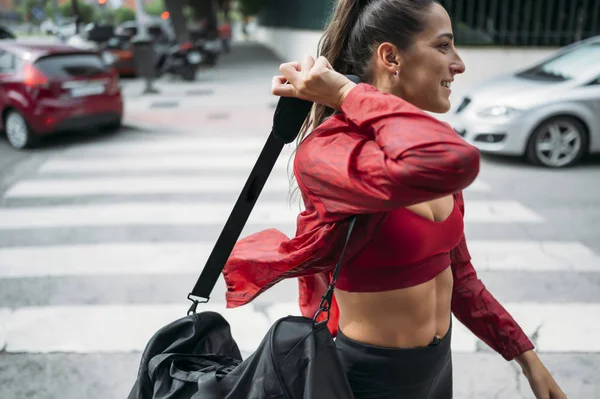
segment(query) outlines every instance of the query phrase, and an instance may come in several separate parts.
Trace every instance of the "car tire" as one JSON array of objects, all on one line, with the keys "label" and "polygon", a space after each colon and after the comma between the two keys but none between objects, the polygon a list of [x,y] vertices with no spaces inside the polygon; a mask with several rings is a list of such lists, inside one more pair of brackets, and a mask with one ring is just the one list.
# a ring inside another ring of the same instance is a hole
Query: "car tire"
[{"label": "car tire", "polygon": [[122,118],[118,118],[118,119],[104,126],[103,129],[105,131],[111,132],[119,130],[122,126]]},{"label": "car tire", "polygon": [[196,67],[192,66],[189,66],[182,71],[181,76],[182,77],[184,81],[195,81],[196,79],[197,71]]},{"label": "car tire", "polygon": [[33,147],[37,142],[36,137],[34,136],[32,131],[22,114],[15,110],[9,110],[6,114],[4,120],[4,129],[8,140],[12,147],[19,150]]},{"label": "car tire", "polygon": [[578,163],[587,152],[589,145],[589,141],[587,129],[578,119],[568,116],[557,116],[549,119],[541,123],[532,133],[527,146],[526,157],[529,162],[535,165],[550,168],[562,168],[572,166]]},{"label": "car tire", "polygon": [[218,55],[213,53],[208,53],[206,56],[204,64],[211,67],[216,66],[218,59]]}]

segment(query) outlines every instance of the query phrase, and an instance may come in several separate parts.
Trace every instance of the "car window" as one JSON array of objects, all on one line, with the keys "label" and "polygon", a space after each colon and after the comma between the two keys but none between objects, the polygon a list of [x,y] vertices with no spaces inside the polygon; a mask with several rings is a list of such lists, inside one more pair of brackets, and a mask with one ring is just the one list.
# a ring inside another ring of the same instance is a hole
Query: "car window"
[{"label": "car window", "polygon": [[63,55],[55,55],[42,58],[35,63],[38,68],[45,74],[53,78],[67,78],[81,76],[92,76],[106,72],[107,68],[102,59],[98,56],[94,54],[65,54]]},{"label": "car window", "polygon": [[129,40],[129,37],[117,37],[115,36],[111,38],[106,42],[105,48],[109,49],[120,50],[128,50],[131,48],[131,44]]},{"label": "car window", "polygon": [[12,54],[8,52],[4,51],[0,51],[0,73],[11,73],[15,71],[16,69],[16,57]]},{"label": "car window", "polygon": [[525,77],[538,78],[559,81],[569,80],[590,72],[600,64],[600,43],[592,43],[576,47],[572,50],[557,56],[545,62],[527,70],[519,75]]},{"label": "car window", "polygon": [[0,27],[0,39],[4,40],[7,39],[14,39],[16,38],[14,34],[6,29]]}]

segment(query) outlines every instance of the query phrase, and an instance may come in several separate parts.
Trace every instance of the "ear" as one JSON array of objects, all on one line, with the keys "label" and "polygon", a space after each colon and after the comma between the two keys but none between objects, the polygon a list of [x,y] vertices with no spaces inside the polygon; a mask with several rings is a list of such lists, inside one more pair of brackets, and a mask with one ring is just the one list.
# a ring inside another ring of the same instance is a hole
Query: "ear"
[{"label": "ear", "polygon": [[396,47],[392,44],[388,42],[384,42],[378,46],[376,56],[377,62],[383,70],[384,69],[392,75],[396,73],[400,68],[400,54]]}]

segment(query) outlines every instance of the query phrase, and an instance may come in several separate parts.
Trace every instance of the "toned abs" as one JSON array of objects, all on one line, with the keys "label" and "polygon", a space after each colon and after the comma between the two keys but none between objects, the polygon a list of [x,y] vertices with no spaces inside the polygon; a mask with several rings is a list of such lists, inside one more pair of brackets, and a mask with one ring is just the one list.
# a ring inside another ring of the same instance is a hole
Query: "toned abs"
[{"label": "toned abs", "polygon": [[[446,269],[430,281],[412,287],[380,292],[364,293],[352,293],[336,289],[335,293],[340,311],[339,327],[345,335],[360,342],[378,346],[405,348],[427,346],[435,336],[442,338],[447,333],[450,325],[453,280],[450,264]],[[407,207],[411,212],[435,222],[442,222],[451,214],[454,204],[452,195],[435,200]]]}]

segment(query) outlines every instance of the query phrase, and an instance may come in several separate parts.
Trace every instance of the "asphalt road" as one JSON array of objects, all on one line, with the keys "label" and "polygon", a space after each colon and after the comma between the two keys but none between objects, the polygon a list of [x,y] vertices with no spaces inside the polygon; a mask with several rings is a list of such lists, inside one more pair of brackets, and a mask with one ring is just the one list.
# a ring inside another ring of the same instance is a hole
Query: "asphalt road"
[{"label": "asphalt road", "polygon": [[[18,153],[0,140],[0,347],[0,398],[104,399],[126,397],[135,379],[141,351],[152,333],[168,322],[185,315],[188,305],[186,298],[263,143],[271,121],[260,116],[272,113],[271,100],[251,96],[268,83],[269,73],[262,73],[263,82],[250,83],[241,90],[257,117],[246,130],[241,129],[235,110],[222,121],[221,133],[125,129],[113,134],[83,132],[50,140],[42,148]],[[570,398],[592,399],[600,397],[600,344],[597,339],[600,330],[600,158],[589,159],[577,167],[555,171],[530,166],[519,160],[485,156],[477,183],[465,192],[467,238],[480,277],[535,341],[541,356]],[[457,398],[532,398],[531,392],[515,364],[505,361],[455,322],[455,393]],[[220,283],[212,295],[215,309],[227,311],[233,333],[247,356],[275,318],[296,312],[297,288],[293,280],[272,288],[244,311],[223,310],[224,285]],[[276,226],[290,236],[294,231],[294,209],[287,209],[288,193],[286,166],[291,151],[286,149],[262,196],[244,234]],[[230,102],[236,94],[215,85],[214,106]],[[221,69],[222,76],[238,76],[239,66]]]}]

